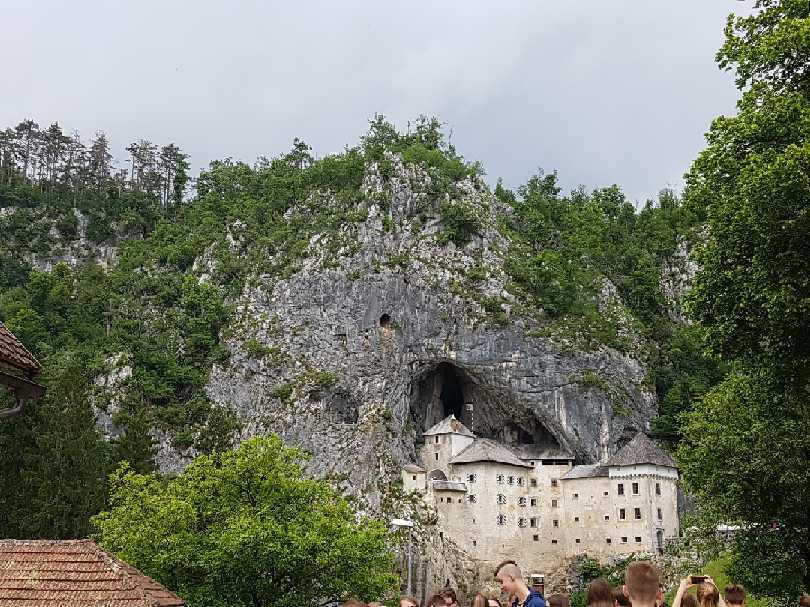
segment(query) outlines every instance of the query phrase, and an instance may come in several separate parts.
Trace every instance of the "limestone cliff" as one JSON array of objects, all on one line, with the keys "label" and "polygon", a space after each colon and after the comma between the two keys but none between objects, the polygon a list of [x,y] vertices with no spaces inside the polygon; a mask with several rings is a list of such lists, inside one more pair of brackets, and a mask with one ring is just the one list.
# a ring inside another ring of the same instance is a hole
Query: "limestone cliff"
[{"label": "limestone cliff", "polygon": [[[218,405],[235,410],[243,424],[243,437],[270,430],[313,454],[309,469],[315,474],[345,477],[349,489],[364,494],[372,507],[378,503],[379,491],[398,476],[400,466],[415,459],[415,447],[422,431],[453,412],[478,434],[515,444],[562,445],[585,463],[606,457],[639,429],[645,429],[656,408],[654,393],[644,383],[645,367],[633,356],[604,347],[582,352],[561,336],[541,330],[538,321],[525,314],[508,290],[503,257],[510,244],[497,228],[496,217],[504,212],[487,188],[469,181],[459,184],[460,196],[450,204],[466,205],[478,213],[484,229],[463,248],[445,241],[436,204],[423,192],[431,177],[393,157],[393,176],[383,179],[374,165],[366,172],[362,221],[344,223],[338,232],[313,236],[299,269],[284,279],[261,275],[250,281],[237,301],[236,319],[227,339],[231,359],[213,368],[206,392]],[[163,469],[183,466],[183,458],[163,442],[159,459]],[[331,204],[328,197],[312,196],[305,203],[289,209],[288,216],[310,213],[313,205]],[[232,229],[235,250],[251,246],[238,238],[238,225]]]}]

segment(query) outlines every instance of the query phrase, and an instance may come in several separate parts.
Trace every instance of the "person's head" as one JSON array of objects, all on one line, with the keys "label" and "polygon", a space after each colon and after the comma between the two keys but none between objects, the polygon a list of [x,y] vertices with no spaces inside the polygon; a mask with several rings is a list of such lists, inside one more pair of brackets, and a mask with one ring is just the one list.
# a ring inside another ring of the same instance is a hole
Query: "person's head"
[{"label": "person's head", "polygon": [[471,603],[471,607],[488,607],[488,599],[484,594],[480,593],[476,593]]},{"label": "person's head", "polygon": [[589,607],[614,607],[614,599],[612,590],[610,585],[602,578],[591,581],[587,588],[586,603]]},{"label": "person's head", "polygon": [[696,596],[692,592],[687,592],[683,595],[681,603],[681,607],[699,607],[699,605]]},{"label": "person's head", "polygon": [[654,605],[660,594],[658,572],[654,565],[647,561],[635,561],[626,568],[624,592],[634,607],[647,607]]},{"label": "person's head", "polygon": [[620,607],[632,607],[629,598],[625,594],[622,587],[619,586],[612,589],[613,597],[615,603]]},{"label": "person's head", "polygon": [[444,597],[440,594],[435,594],[431,596],[427,603],[427,607],[445,607],[445,601]]},{"label": "person's head", "polygon": [[490,607],[502,607],[501,603],[500,602],[497,598],[491,597],[487,599],[487,606]]},{"label": "person's head", "polygon": [[341,607],[368,607],[366,603],[363,602],[356,599],[349,599],[349,600],[341,604]]},{"label": "person's head", "polygon": [[745,604],[746,593],[744,587],[738,584],[730,584],[725,587],[724,596],[725,601],[729,606],[736,607],[741,607]]},{"label": "person's head", "polygon": [[457,604],[457,597],[456,593],[453,589],[449,588],[445,588],[438,593],[443,597],[444,601],[444,605],[448,607],[455,607]]},{"label": "person's head", "polygon": [[569,598],[565,595],[560,593],[556,593],[551,595],[547,597],[547,604],[551,607],[570,607],[570,602]]},{"label": "person's head", "polygon": [[398,603],[398,607],[419,607],[419,604],[415,597],[408,596],[401,596]]},{"label": "person's head", "polygon": [[705,582],[698,585],[696,592],[698,601],[701,607],[717,607],[719,603],[719,591],[715,585],[709,582]]},{"label": "person's head", "polygon": [[517,594],[517,592],[527,588],[523,579],[521,571],[514,561],[504,561],[495,569],[495,579],[500,582],[502,591],[511,597]]},{"label": "person's head", "polygon": [[382,603],[378,602],[374,601],[376,602],[371,602],[367,604],[367,607],[384,607]]},{"label": "person's head", "polygon": [[810,607],[810,595],[802,595],[799,599],[799,607]]}]

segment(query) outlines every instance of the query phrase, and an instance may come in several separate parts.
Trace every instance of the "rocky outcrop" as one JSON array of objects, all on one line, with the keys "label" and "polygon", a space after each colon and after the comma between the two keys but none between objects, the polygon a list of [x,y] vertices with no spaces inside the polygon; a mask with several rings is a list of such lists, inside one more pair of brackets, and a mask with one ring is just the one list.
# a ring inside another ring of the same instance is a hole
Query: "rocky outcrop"
[{"label": "rocky outcrop", "polygon": [[[509,443],[567,447],[582,463],[604,459],[639,429],[644,429],[655,412],[655,395],[644,383],[644,366],[632,356],[607,348],[579,351],[559,338],[547,337],[538,320],[521,315],[514,296],[508,292],[503,260],[510,243],[496,229],[494,202],[487,189],[470,182],[458,183],[458,194],[443,203],[467,205],[479,214],[480,233],[462,248],[445,242],[439,205],[424,193],[428,176],[396,162],[393,178],[384,179],[372,169],[365,179],[363,219],[312,238],[304,262],[286,279],[258,276],[237,301],[237,318],[227,341],[231,354],[229,361],[213,368],[207,390],[214,402],[234,409],[243,423],[244,437],[269,430],[312,453],[310,472],[342,478],[348,488],[365,496],[373,508],[385,486],[398,476],[400,466],[414,460],[421,432],[452,412],[477,434]],[[291,209],[290,213],[309,213],[308,204],[329,204],[321,198]],[[180,460],[163,464],[172,467],[183,464]]]}]

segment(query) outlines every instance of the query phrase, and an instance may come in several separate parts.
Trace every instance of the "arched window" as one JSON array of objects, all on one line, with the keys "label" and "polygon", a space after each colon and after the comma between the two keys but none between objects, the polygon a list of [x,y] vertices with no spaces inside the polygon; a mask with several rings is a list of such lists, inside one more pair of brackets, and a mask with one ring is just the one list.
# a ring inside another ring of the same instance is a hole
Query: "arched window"
[{"label": "arched window", "polygon": [[501,494],[498,494],[497,497],[497,503],[501,505],[506,504],[506,499],[505,495]]},{"label": "arched window", "polygon": [[500,513],[497,517],[496,522],[497,520],[497,525],[502,526],[506,524],[506,516]]}]

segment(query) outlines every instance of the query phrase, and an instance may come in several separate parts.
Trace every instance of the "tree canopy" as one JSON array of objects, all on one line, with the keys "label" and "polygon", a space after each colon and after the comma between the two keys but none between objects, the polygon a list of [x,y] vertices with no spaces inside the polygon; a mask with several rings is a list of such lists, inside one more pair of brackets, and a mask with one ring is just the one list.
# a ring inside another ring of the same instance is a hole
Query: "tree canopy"
[{"label": "tree canopy", "polygon": [[356,595],[371,600],[394,588],[393,558],[387,545],[387,533],[382,522],[356,517],[348,501],[337,494],[326,482],[304,478],[300,466],[301,452],[284,446],[276,435],[250,439],[235,450],[197,458],[183,473],[168,482],[153,474],[138,474],[124,466],[113,475],[109,508],[92,519],[101,544],[186,598],[190,606],[300,607],[321,605],[327,599],[345,599]]},{"label": "tree canopy", "polygon": [[736,116],[716,118],[707,136],[708,147],[699,155],[687,176],[686,205],[707,218],[707,238],[695,256],[701,267],[689,297],[690,314],[699,322],[708,348],[731,363],[732,372],[684,418],[683,439],[678,451],[686,486],[697,494],[704,522],[710,527],[719,522],[740,524],[732,567],[753,591],[787,599],[810,587],[810,472],[806,462],[810,446],[810,280],[810,136],[810,89],[807,82],[810,63],[810,3],[791,0],[759,0],[753,16],[729,18],[724,45],[717,57],[722,68],[735,69],[742,95]]}]

